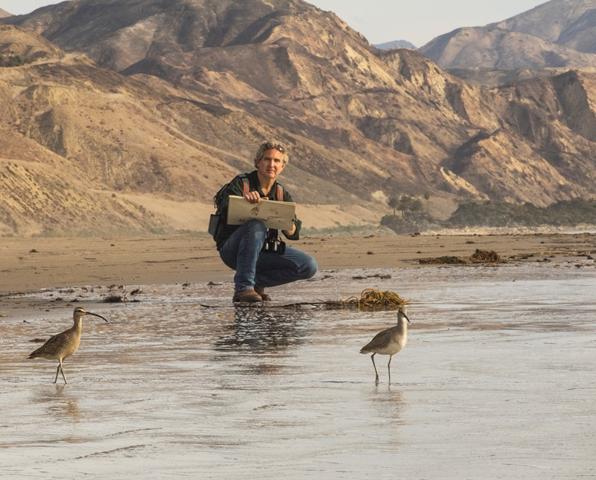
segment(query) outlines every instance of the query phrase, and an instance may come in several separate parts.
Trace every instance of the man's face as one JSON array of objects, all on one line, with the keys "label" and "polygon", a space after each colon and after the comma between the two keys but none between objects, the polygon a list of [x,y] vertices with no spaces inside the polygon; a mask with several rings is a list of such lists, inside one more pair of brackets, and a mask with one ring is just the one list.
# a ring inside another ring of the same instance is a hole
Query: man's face
[{"label": "man's face", "polygon": [[276,149],[270,149],[265,151],[262,158],[256,163],[257,170],[260,176],[274,180],[276,179],[278,175],[282,172],[285,166],[283,162],[283,154]]}]

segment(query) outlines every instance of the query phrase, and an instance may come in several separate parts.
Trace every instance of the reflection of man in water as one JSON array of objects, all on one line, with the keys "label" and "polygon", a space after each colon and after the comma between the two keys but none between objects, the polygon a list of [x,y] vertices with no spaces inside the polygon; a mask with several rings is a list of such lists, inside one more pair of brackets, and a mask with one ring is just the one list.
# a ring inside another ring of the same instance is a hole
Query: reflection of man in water
[{"label": "reflection of man in water", "polygon": [[[271,300],[263,289],[311,277],[317,272],[317,263],[312,257],[299,250],[285,245],[280,239],[277,230],[269,230],[261,220],[252,220],[239,226],[225,225],[221,226],[216,237],[217,248],[224,263],[236,271],[234,278],[235,285],[234,302],[258,302]],[[277,177],[281,174],[288,162],[288,157],[285,147],[278,143],[266,142],[261,144],[255,156],[254,163],[257,170],[237,176],[222,190],[219,205],[222,222],[227,217],[228,199],[229,195],[243,196],[249,203],[257,203],[263,198],[282,201],[292,201],[292,197],[277,181]],[[294,219],[292,227],[283,233],[289,240],[298,240],[301,224],[298,219]]]},{"label": "reflection of man in water", "polygon": [[[224,351],[245,351],[257,354],[268,353],[278,353],[301,344],[308,333],[307,327],[312,319],[312,313],[290,310],[271,312],[267,309],[253,308],[235,308],[233,325],[226,329],[226,334],[216,340],[215,345],[215,350]],[[264,365],[256,363],[249,367],[259,371],[256,373],[266,373]],[[270,358],[264,357],[266,365],[275,369],[280,368]]]}]

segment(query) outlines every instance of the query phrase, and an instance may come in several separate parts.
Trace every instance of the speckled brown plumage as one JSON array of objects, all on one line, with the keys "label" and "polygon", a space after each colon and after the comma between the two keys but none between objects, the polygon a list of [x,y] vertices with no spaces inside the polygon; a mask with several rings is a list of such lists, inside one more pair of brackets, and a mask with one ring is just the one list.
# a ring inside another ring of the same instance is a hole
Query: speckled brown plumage
[{"label": "speckled brown plumage", "polygon": [[73,313],[73,320],[74,322],[72,327],[48,339],[44,344],[29,355],[28,359],[41,358],[53,360],[58,360],[59,363],[57,367],[54,383],[57,383],[58,373],[61,373],[65,384],[67,383],[62,366],[64,360],[77,351],[80,345],[82,330],[82,318],[86,315],[92,315],[100,318],[109,323],[103,316],[90,312],[85,311],[82,307],[76,307]]}]

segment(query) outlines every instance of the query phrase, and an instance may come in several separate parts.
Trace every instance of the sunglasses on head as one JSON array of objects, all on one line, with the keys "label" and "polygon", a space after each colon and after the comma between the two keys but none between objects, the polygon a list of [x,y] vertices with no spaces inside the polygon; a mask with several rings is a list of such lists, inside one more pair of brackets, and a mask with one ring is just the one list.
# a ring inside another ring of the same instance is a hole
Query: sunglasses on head
[{"label": "sunglasses on head", "polygon": [[271,143],[272,142],[267,142],[262,145],[264,149],[264,150],[268,150],[273,149],[277,150],[282,153],[285,153],[285,148],[283,145],[279,144]]}]

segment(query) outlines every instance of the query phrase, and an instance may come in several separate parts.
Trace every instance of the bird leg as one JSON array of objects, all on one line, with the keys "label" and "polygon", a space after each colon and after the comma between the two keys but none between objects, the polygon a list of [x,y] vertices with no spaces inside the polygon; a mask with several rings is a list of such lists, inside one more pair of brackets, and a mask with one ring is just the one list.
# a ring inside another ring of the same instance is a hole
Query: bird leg
[{"label": "bird leg", "polygon": [[59,363],[57,367],[56,374],[55,378],[53,383],[55,384],[57,383],[58,373],[59,373],[61,368],[61,364]]},{"label": "bird leg", "polygon": [[379,382],[379,378],[375,363],[374,358],[374,357],[376,353],[373,353],[371,356],[371,358],[375,372],[375,384],[379,385],[378,384]]},{"label": "bird leg", "polygon": [[65,384],[67,384],[67,383],[63,370],[62,361],[60,361],[59,368],[63,378]]},{"label": "bird leg", "polygon": [[389,385],[391,382],[391,373],[390,366],[392,358],[393,355],[390,355],[389,358],[388,365],[387,363],[388,373],[388,379]]}]

